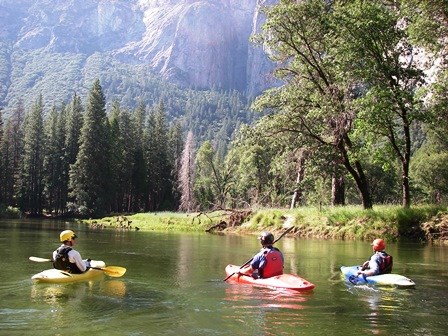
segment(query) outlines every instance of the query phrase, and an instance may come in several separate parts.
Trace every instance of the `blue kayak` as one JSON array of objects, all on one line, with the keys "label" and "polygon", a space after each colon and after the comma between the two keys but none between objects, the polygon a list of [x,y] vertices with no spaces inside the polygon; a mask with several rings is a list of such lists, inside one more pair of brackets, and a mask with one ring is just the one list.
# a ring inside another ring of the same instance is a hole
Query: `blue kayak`
[{"label": "blue kayak", "polygon": [[357,275],[357,273],[362,267],[358,265],[356,266],[342,266],[341,270],[346,280],[353,284],[358,285],[364,284],[382,286],[389,286],[403,288],[411,288],[415,286],[415,282],[408,278],[404,276],[397,274],[389,273],[391,274],[384,274],[366,277],[362,275]]}]

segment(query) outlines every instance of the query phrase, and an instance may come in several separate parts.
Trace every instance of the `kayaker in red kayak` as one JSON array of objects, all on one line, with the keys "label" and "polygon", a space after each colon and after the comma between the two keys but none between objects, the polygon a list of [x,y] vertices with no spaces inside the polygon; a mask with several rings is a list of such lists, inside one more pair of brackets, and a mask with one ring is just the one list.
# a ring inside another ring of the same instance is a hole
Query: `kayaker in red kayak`
[{"label": "kayaker in red kayak", "polygon": [[382,274],[387,274],[392,272],[392,268],[393,264],[392,256],[385,252],[386,245],[383,239],[375,239],[371,244],[372,248],[374,252],[370,259],[363,263],[361,270],[357,272],[358,275],[361,274],[365,276],[370,276]]},{"label": "kayaker in red kayak", "polygon": [[79,252],[73,249],[74,244],[75,246],[77,235],[71,230],[65,230],[60,233],[60,240],[63,244],[53,252],[53,264],[54,268],[66,271],[70,273],[77,274],[83,273],[89,269],[90,265],[90,260],[83,260]]},{"label": "kayaker in red kayak", "polygon": [[264,231],[258,238],[263,248],[253,257],[253,259],[249,265],[243,267],[239,270],[239,274],[250,275],[255,278],[268,278],[274,276],[283,274],[284,260],[283,254],[280,250],[275,247],[273,247],[274,237],[272,233]]}]

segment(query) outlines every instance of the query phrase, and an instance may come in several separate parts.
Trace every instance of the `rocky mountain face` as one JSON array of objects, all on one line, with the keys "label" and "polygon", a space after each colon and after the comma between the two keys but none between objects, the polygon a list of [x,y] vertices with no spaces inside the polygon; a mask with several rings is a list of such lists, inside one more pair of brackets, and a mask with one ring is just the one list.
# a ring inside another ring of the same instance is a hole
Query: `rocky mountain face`
[{"label": "rocky mountain face", "polygon": [[[275,2],[271,0],[69,0],[0,0],[0,43],[2,50],[0,57],[0,75],[3,86],[14,86],[12,76],[15,65],[14,53],[19,50],[26,51],[38,50],[45,55],[81,55],[84,60],[91,56],[112,58],[118,62],[134,65],[145,65],[168,80],[186,87],[205,89],[209,88],[236,89],[252,96],[274,84],[270,73],[273,67],[260,47],[252,44],[249,39],[252,34],[259,30],[263,20],[258,6]],[[77,66],[83,66],[80,61]]]}]

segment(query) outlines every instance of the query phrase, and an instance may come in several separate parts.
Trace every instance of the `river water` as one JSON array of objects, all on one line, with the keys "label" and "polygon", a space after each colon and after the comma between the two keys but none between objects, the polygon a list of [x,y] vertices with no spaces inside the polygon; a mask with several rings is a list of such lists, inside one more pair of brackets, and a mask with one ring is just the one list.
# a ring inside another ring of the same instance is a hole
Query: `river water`
[{"label": "river water", "polygon": [[[306,240],[284,237],[276,244],[285,254],[285,272],[298,274],[316,285],[313,291],[305,293],[294,293],[222,282],[225,266],[230,263],[243,264],[260,248],[254,236],[230,236],[206,234],[159,233],[135,231],[89,230],[81,224],[47,221],[0,221],[0,275],[0,335],[135,335],[423,335],[447,335],[448,329],[448,247],[433,246],[414,243],[389,244],[387,249],[394,257],[394,272],[407,276],[416,282],[416,289],[377,288],[347,284],[341,277],[339,266],[361,264],[372,252],[368,242]],[[77,247],[83,257],[106,261],[106,265],[126,267],[127,271],[123,277],[113,278],[104,275],[94,280],[68,284],[49,284],[33,283],[30,276],[52,266],[50,264],[31,262],[29,256],[51,258],[51,252],[59,245],[58,238],[60,231],[70,228],[78,234]]]}]

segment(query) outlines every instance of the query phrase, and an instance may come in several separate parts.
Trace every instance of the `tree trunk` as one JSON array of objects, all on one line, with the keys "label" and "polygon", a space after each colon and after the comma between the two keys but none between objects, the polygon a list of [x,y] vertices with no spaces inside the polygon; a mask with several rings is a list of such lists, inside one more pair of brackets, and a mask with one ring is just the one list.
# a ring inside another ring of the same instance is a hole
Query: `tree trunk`
[{"label": "tree trunk", "polygon": [[290,209],[294,209],[297,203],[301,202],[302,193],[302,189],[300,185],[303,180],[305,172],[305,166],[304,168],[305,158],[305,154],[302,153],[299,158],[298,167],[297,177],[296,181],[296,185],[292,198],[290,206]]},{"label": "tree trunk", "polygon": [[355,161],[352,165],[346,149],[341,142],[337,147],[342,159],[343,164],[350,174],[354,179],[356,184],[362,200],[362,204],[364,209],[372,209],[373,206],[369,188],[367,179],[364,173],[361,163],[359,161]]},{"label": "tree trunk", "polygon": [[334,175],[332,178],[332,201],[331,199],[332,206],[345,205],[345,183],[344,176],[338,176]]}]

